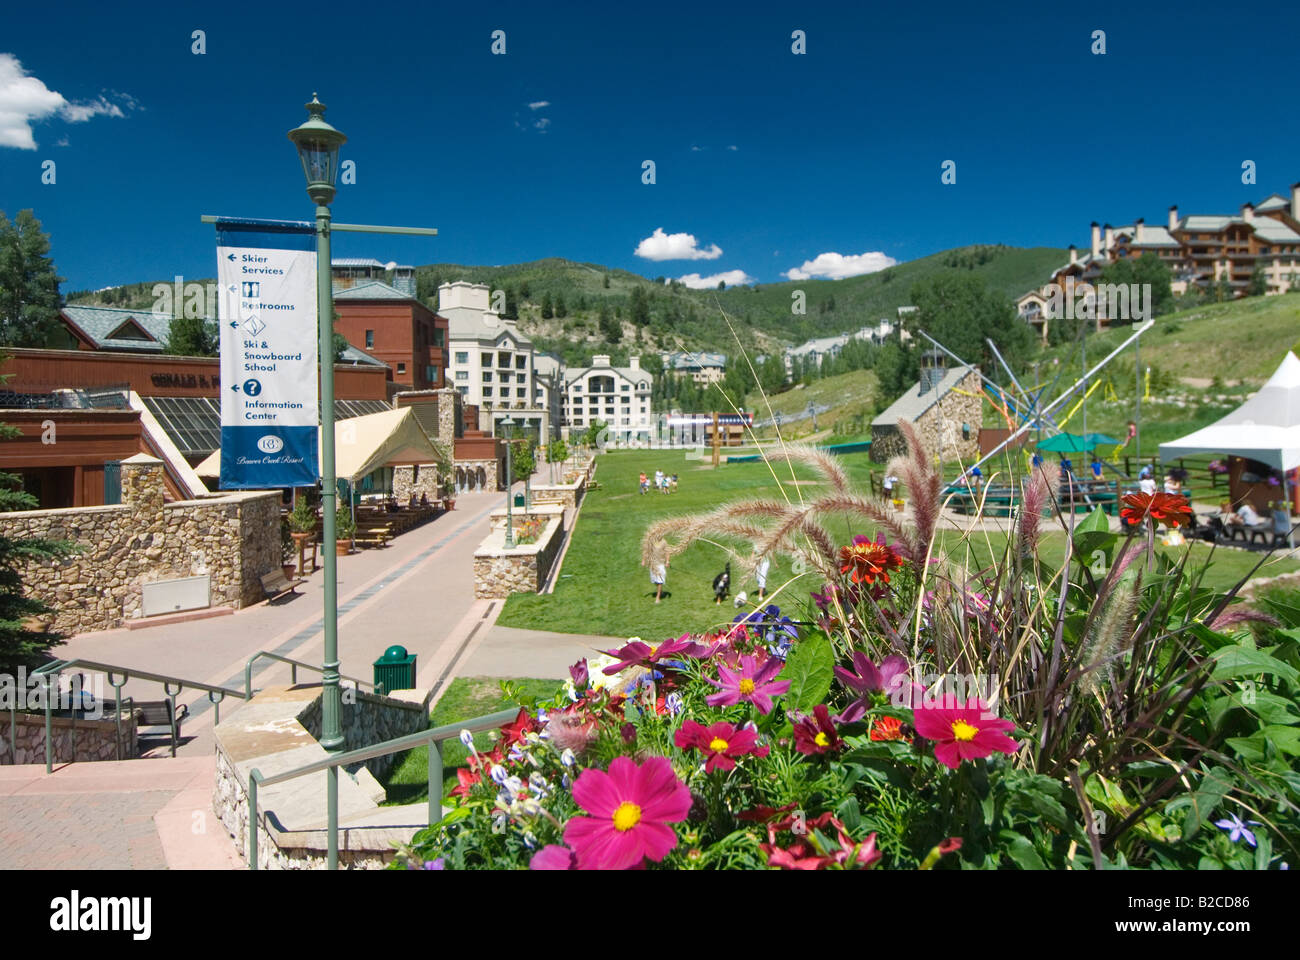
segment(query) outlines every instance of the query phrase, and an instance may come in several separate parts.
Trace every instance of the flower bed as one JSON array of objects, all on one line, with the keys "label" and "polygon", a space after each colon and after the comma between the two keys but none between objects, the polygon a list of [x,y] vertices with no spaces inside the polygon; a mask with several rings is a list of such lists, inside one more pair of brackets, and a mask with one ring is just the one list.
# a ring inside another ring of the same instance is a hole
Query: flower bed
[{"label": "flower bed", "polygon": [[[1154,553],[1156,529],[1186,521],[1182,497],[1125,497],[1127,531],[1114,533],[1100,510],[1070,528],[1071,550],[1061,570],[1046,565],[1034,550],[1050,485],[1042,478],[1024,483],[1019,523],[1003,558],[977,570],[939,551],[934,535],[941,482],[905,423],[912,455],[890,465],[912,492],[912,524],[851,489],[836,462],[813,450],[793,448],[789,455],[821,471],[830,492],[805,502],[746,501],[700,517],[669,517],[646,531],[645,550],[679,552],[702,538],[731,537],[759,555],[789,552],[804,568],[773,592],[785,600],[741,615],[728,629],[649,643],[637,638],[571,668],[572,679],[548,701],[526,703],[488,751],[473,751],[452,793],[458,806],[398,858],[406,865],[440,868],[624,869],[1109,868],[1279,868],[1300,844],[1300,781],[1292,768],[1300,749],[1300,616],[1282,607],[1251,610],[1203,588],[1187,563]],[[821,524],[820,517],[848,513],[875,530],[840,545]]]},{"label": "flower bed", "polygon": [[545,528],[547,523],[547,518],[543,516],[530,516],[514,523],[514,539],[517,544],[531,544],[537,542]]}]

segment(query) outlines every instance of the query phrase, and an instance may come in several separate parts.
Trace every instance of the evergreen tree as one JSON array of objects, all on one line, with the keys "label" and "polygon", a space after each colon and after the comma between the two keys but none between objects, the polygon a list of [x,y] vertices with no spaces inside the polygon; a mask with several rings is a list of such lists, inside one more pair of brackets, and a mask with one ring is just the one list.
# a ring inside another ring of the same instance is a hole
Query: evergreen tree
[{"label": "evergreen tree", "polygon": [[57,318],[63,303],[59,288],[62,278],[57,275],[52,259],[48,256],[50,249],[49,236],[44,233],[32,210],[20,210],[12,223],[0,210],[0,343],[25,347],[43,347],[59,341],[60,325]]},{"label": "evergreen tree", "polygon": [[603,276],[603,289],[610,289],[610,279],[607,271]]},{"label": "evergreen tree", "polygon": [[182,314],[171,321],[169,332],[165,347],[167,353],[176,356],[189,356],[208,357],[217,355],[217,338],[211,330],[206,319],[198,317],[187,317]]},{"label": "evergreen tree", "polygon": [[516,299],[516,295],[513,288],[507,286],[504,291],[505,295],[505,308],[502,316],[507,319],[518,320],[518,303]]},{"label": "evergreen tree", "polygon": [[937,275],[925,283],[914,284],[911,293],[912,302],[917,308],[910,321],[916,326],[927,330],[939,341],[967,362],[981,365],[987,373],[996,362],[985,338],[992,339],[1013,369],[1030,354],[1035,345],[1033,332],[1004,295],[988,288],[983,277],[976,273],[948,271]]},{"label": "evergreen tree", "polygon": [[[28,620],[50,612],[50,608],[38,598],[25,594],[22,571],[27,561],[60,559],[73,553],[73,544],[49,539],[0,536],[0,673],[14,674],[19,666],[34,667],[48,659],[48,650],[63,641],[62,634],[30,629],[26,625]],[[40,505],[36,498],[23,489],[21,478],[15,474],[0,471],[0,512],[37,509]],[[0,423],[0,440],[11,439],[22,433],[17,428]],[[0,383],[7,382],[9,375],[0,376]],[[0,364],[10,358],[0,354]]]},{"label": "evergreen tree", "polygon": [[645,291],[642,287],[638,286],[632,290],[630,308],[630,320],[639,327],[648,324],[650,319],[649,303]]},{"label": "evergreen tree", "polygon": [[519,296],[521,301],[527,301],[530,295],[530,285],[526,279],[521,281],[519,291]]},{"label": "evergreen tree", "polygon": [[1267,279],[1264,271],[1262,262],[1257,261],[1254,267],[1247,290],[1247,296],[1264,296],[1267,292]]},{"label": "evergreen tree", "polygon": [[622,338],[622,324],[616,319],[610,318],[606,312],[602,311],[602,317],[600,323],[600,331],[604,336],[606,341],[611,344],[618,344]]},{"label": "evergreen tree", "polygon": [[555,316],[558,318],[565,318],[568,314],[567,306],[562,294],[557,294],[554,309]]},{"label": "evergreen tree", "polygon": [[541,317],[544,319],[551,319],[554,315],[551,298],[549,292],[543,294],[541,304]]}]

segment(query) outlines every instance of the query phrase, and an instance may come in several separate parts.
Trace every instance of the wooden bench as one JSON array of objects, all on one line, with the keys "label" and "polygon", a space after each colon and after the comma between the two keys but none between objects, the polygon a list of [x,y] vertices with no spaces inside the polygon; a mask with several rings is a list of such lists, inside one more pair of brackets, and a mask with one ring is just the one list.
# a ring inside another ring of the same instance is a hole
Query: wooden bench
[{"label": "wooden bench", "polygon": [[280,567],[260,577],[261,583],[269,603],[287,594],[296,592],[298,585],[302,583],[301,579],[289,580]]},{"label": "wooden bench", "polygon": [[[137,717],[137,740],[154,739],[166,735],[170,741],[171,756],[175,757],[177,742],[180,736],[181,723],[188,715],[188,706],[184,704],[178,705],[176,716],[172,715],[172,702],[168,700],[137,702],[133,704]],[[141,732],[146,728],[150,728],[145,732]]]}]

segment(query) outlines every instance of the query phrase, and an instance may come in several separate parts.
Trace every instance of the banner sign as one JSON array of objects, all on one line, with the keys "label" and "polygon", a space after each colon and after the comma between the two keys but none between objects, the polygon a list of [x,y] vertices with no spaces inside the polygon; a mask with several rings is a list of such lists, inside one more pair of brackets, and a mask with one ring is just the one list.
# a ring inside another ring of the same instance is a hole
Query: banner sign
[{"label": "banner sign", "polygon": [[221,489],[251,489],[314,486],[318,480],[318,346],[317,261],[314,226],[309,223],[255,220],[218,220],[217,226],[221,395]]}]

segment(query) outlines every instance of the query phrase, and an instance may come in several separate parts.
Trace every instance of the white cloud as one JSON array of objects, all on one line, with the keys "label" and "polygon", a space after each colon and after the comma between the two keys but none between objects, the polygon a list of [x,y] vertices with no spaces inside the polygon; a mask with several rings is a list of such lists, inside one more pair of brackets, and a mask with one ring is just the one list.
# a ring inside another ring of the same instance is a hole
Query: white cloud
[{"label": "white cloud", "polygon": [[550,102],[545,100],[531,102],[528,105],[529,109],[535,111],[550,106]]},{"label": "white cloud", "polygon": [[783,275],[791,280],[804,280],[818,277],[832,279],[839,279],[873,273],[895,265],[898,261],[882,252],[868,252],[856,255],[845,256],[835,252],[825,252],[795,268],[786,271]]},{"label": "white cloud", "polygon": [[698,273],[687,274],[678,278],[686,287],[693,289],[711,289],[716,288],[719,282],[725,282],[728,287],[756,283],[756,278],[751,277],[742,270],[732,270],[708,276],[702,276]]},{"label": "white cloud", "polygon": [[37,146],[31,124],[57,115],[70,124],[85,122],[96,116],[124,117],[123,104],[128,111],[138,106],[132,97],[114,94],[120,104],[102,96],[87,102],[72,102],[56,91],[51,90],[38,78],[28,75],[14,54],[0,53],[0,147],[34,150]]},{"label": "white cloud", "polygon": [[723,250],[715,244],[711,244],[707,249],[700,249],[695,236],[684,232],[668,235],[660,228],[656,228],[651,236],[642,240],[634,252],[635,256],[654,261],[679,260],[714,260],[722,256]]},{"label": "white cloud", "polygon": [[708,148],[703,148],[697,145],[692,145],[690,149],[692,153],[693,152],[702,152]]},{"label": "white cloud", "polygon": [[545,133],[551,122],[549,118],[541,117],[533,125],[534,128]]},{"label": "white cloud", "polygon": [[738,151],[738,146],[733,144],[734,145],[728,145],[727,150],[732,151]]}]

